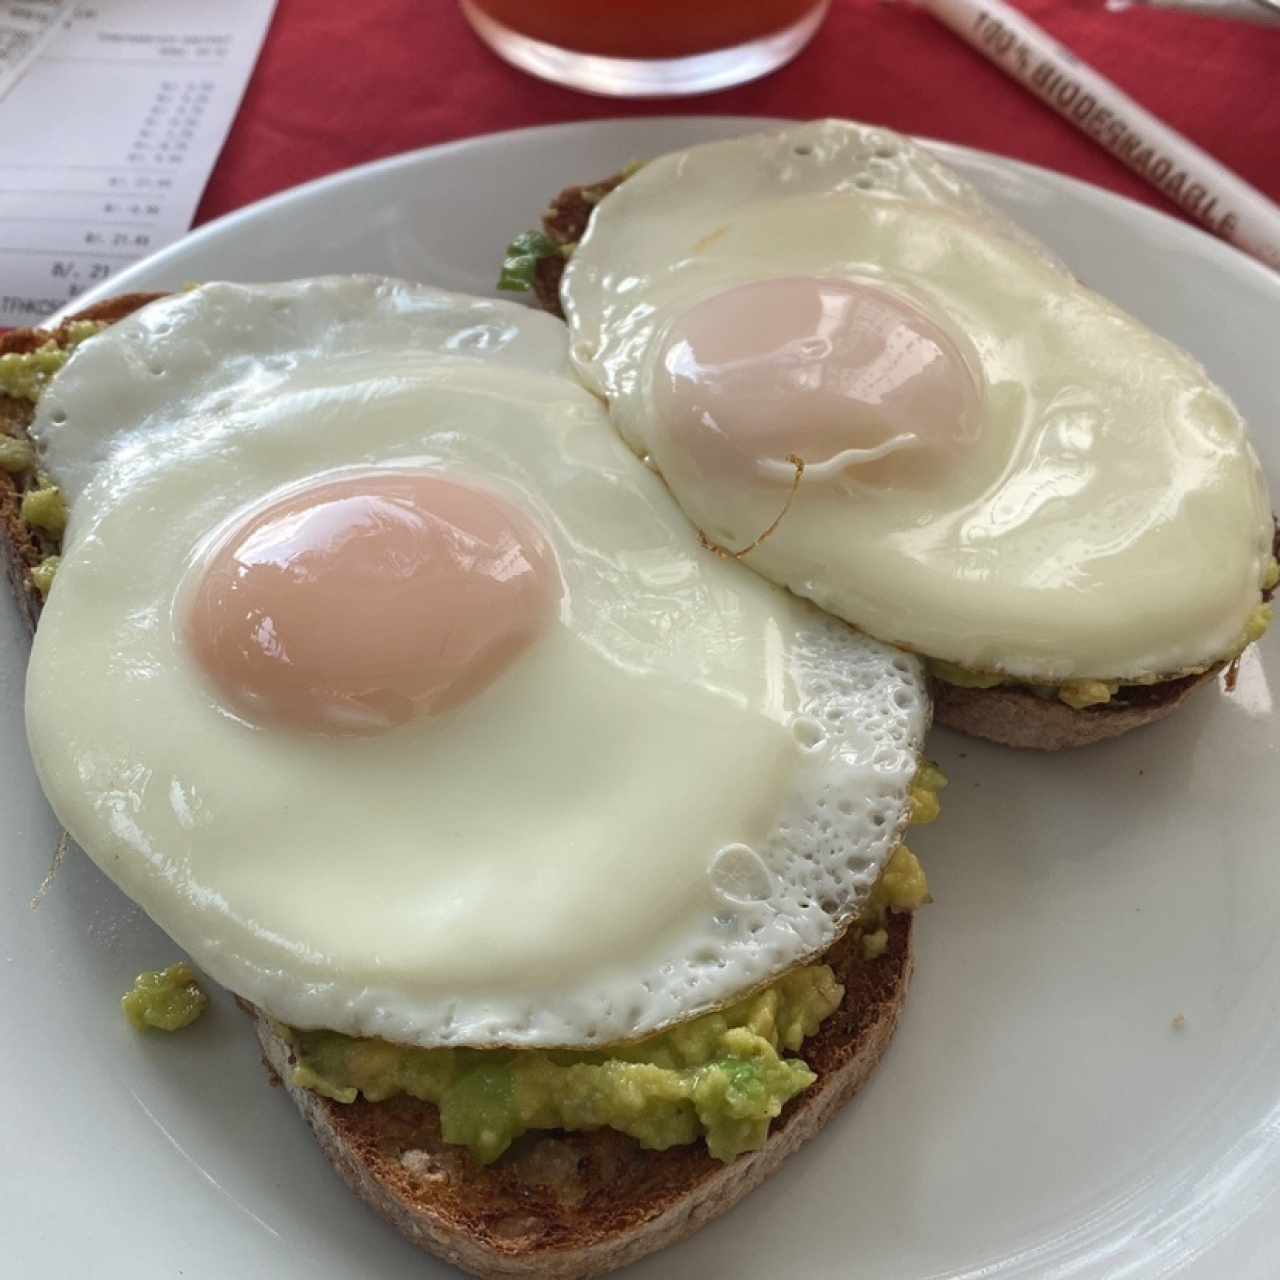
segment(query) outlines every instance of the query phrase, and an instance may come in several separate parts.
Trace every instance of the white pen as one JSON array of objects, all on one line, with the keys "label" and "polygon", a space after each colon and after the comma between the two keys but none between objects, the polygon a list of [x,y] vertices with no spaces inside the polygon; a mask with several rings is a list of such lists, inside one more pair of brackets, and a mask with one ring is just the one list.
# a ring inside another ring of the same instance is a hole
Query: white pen
[{"label": "white pen", "polygon": [[1272,267],[1280,269],[1280,207],[1204,151],[1160,121],[1003,0],[917,0],[928,11],[1083,132],[1088,134],[1209,230]]},{"label": "white pen", "polygon": [[1272,25],[1280,24],[1280,0],[1107,0],[1107,8],[1119,13],[1135,4],[1159,8],[1175,9],[1214,17]]}]

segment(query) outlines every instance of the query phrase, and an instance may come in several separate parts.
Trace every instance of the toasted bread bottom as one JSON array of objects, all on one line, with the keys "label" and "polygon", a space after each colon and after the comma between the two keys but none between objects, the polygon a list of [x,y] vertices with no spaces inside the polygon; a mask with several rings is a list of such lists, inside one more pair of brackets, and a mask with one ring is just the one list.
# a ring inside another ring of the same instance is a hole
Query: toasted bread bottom
[{"label": "toasted bread bottom", "polygon": [[1054,751],[1100,742],[1163,719],[1177,709],[1194,690],[1211,681],[1224,664],[1219,664],[1202,674],[1124,689],[1118,697],[1098,706],[1075,709],[1055,698],[1045,698],[1019,686],[998,686],[986,689],[958,687],[939,680],[932,681],[935,723],[970,735],[1015,748]]},{"label": "toasted bread bottom", "polygon": [[410,1098],[342,1104],[290,1083],[290,1047],[272,1032],[270,1021],[252,1008],[265,1061],[286,1086],[334,1166],[352,1189],[417,1245],[475,1275],[487,1278],[533,1277],[570,1280],[603,1274],[680,1240],[725,1211],[777,1169],[784,1158],[825,1125],[870,1076],[894,1032],[912,972],[911,915],[890,915],[888,948],[877,960],[863,961],[859,940],[848,934],[823,957],[846,988],[843,1003],[799,1052],[819,1079],[784,1109],[763,1148],[723,1164],[710,1156],[702,1142],[661,1152],[643,1150],[635,1140],[611,1130],[527,1133],[496,1163],[483,1167],[465,1150],[442,1142],[436,1106]]}]

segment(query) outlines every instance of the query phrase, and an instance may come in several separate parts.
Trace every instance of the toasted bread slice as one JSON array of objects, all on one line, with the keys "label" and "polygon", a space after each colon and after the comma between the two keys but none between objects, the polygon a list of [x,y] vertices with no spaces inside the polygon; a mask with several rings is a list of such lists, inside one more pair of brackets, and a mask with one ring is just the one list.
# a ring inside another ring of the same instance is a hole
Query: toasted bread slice
[{"label": "toasted bread slice", "polygon": [[270,1020],[253,1010],[265,1062],[281,1078],[332,1163],[352,1189],[417,1245],[480,1277],[570,1280],[603,1274],[680,1240],[728,1209],[777,1169],[788,1155],[824,1126],[870,1077],[896,1027],[912,970],[910,914],[889,916],[889,946],[876,960],[863,960],[859,938],[849,933],[823,957],[846,987],[843,1003],[799,1052],[819,1079],[785,1108],[762,1149],[722,1164],[710,1156],[702,1142],[661,1152],[643,1150],[635,1140],[611,1130],[529,1133],[495,1164],[482,1167],[467,1151],[442,1143],[436,1106],[408,1098],[341,1104],[291,1083],[290,1048],[272,1030]]},{"label": "toasted bread slice", "polygon": [[[485,1277],[544,1277],[553,1280],[600,1275],[681,1239],[735,1204],[848,1102],[874,1070],[896,1027],[912,971],[910,914],[891,914],[887,919],[888,946],[875,960],[863,960],[858,936],[848,933],[824,957],[846,989],[842,1005],[800,1051],[819,1079],[785,1108],[763,1149],[723,1164],[709,1156],[703,1142],[662,1152],[644,1151],[635,1140],[614,1131],[529,1133],[495,1164],[482,1167],[466,1150],[443,1143],[436,1106],[408,1098],[342,1105],[290,1083],[290,1047],[273,1032],[271,1020],[248,1004],[268,1069],[285,1084],[333,1165],[355,1191],[414,1242],[471,1273]],[[20,517],[21,496],[33,477],[0,471],[0,539],[13,592],[34,631],[42,600],[30,570],[58,549],[57,542],[28,527]],[[0,354],[28,352],[49,341],[68,343],[68,324],[53,331],[20,329],[0,336]],[[116,321],[160,295],[133,293],[83,311],[75,320]],[[21,438],[32,420],[32,402],[0,395],[0,432]]]},{"label": "toasted bread slice", "polygon": [[[963,688],[934,679],[935,722],[957,731],[1015,748],[1055,751],[1104,741],[1165,718],[1178,708],[1196,688],[1211,681],[1223,663],[1201,674],[1176,678],[1150,685],[1124,687],[1110,703],[1079,709],[1014,684],[987,689]],[[551,201],[541,220],[545,235],[560,245],[573,245],[585,234],[592,211],[601,198],[626,179],[626,173],[618,173],[600,181],[566,188]],[[541,308],[563,319],[559,288],[567,260],[556,253],[539,260],[534,271],[533,292]]]},{"label": "toasted bread slice", "polygon": [[958,687],[936,679],[932,683],[935,722],[957,731],[1015,748],[1054,751],[1101,742],[1163,719],[1177,709],[1199,686],[1212,680],[1223,664],[1218,664],[1205,673],[1148,685],[1126,687],[1108,703],[1076,710],[1054,697],[1043,697],[1019,686],[999,686],[987,689]]}]

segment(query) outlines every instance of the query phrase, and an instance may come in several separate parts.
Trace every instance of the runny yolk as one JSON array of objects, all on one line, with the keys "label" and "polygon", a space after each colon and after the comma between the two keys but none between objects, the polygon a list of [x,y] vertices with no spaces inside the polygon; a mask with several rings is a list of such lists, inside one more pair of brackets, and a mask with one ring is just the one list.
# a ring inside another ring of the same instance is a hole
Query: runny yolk
[{"label": "runny yolk", "polygon": [[981,420],[979,389],[974,375],[955,341],[916,304],[872,282],[810,277],[784,277],[737,286],[700,301],[676,321],[665,339],[656,391],[660,427],[704,476],[793,481],[796,457],[803,460],[806,485],[823,478],[837,484],[923,487],[978,436]]},{"label": "runny yolk", "polygon": [[354,475],[297,490],[252,514],[221,540],[199,566],[184,618],[186,643],[227,707],[247,720],[331,733],[368,734],[459,705],[489,685],[547,626],[562,587],[552,553],[533,522],[494,494],[430,473],[384,470]]}]

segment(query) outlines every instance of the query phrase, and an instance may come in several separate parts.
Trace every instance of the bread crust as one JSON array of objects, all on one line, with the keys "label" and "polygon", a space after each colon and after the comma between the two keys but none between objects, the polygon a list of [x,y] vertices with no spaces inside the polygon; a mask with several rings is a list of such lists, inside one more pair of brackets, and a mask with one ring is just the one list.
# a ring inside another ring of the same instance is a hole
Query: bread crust
[{"label": "bread crust", "polygon": [[800,1051],[819,1079],[784,1109],[762,1149],[721,1164],[699,1143],[662,1152],[644,1151],[635,1140],[610,1130],[528,1134],[494,1165],[481,1166],[465,1150],[442,1143],[436,1106],[409,1098],[341,1104],[290,1083],[290,1047],[272,1031],[270,1021],[250,1006],[266,1065],[282,1080],[333,1165],[353,1191],[417,1245],[483,1280],[577,1280],[606,1273],[683,1239],[736,1204],[847,1104],[876,1067],[896,1028],[912,972],[911,915],[890,915],[888,948],[878,959],[864,961],[859,938],[848,934],[823,957],[847,988],[842,1004]]},{"label": "bread crust", "polygon": [[[962,733],[1020,749],[1055,751],[1101,742],[1166,718],[1198,687],[1210,681],[1224,664],[1219,664],[1202,675],[1166,680],[1153,685],[1127,687],[1110,703],[1076,710],[1057,699],[1044,698],[1021,686],[998,686],[990,689],[962,688],[934,679],[935,722]],[[620,172],[596,183],[567,187],[553,199],[541,219],[545,235],[560,244],[575,244],[585,233],[595,204],[626,177]],[[533,292],[540,308],[564,319],[558,288],[567,262],[559,254],[539,260],[535,272]]]},{"label": "bread crust", "polygon": [[1203,674],[1133,688],[1133,697],[1118,696],[1110,702],[1076,710],[1055,697],[1043,697],[1016,685],[981,689],[960,687],[938,680],[932,680],[935,723],[968,735],[1018,749],[1055,751],[1085,746],[1111,739],[1168,717],[1198,688],[1211,681],[1224,664],[1218,664]]}]

